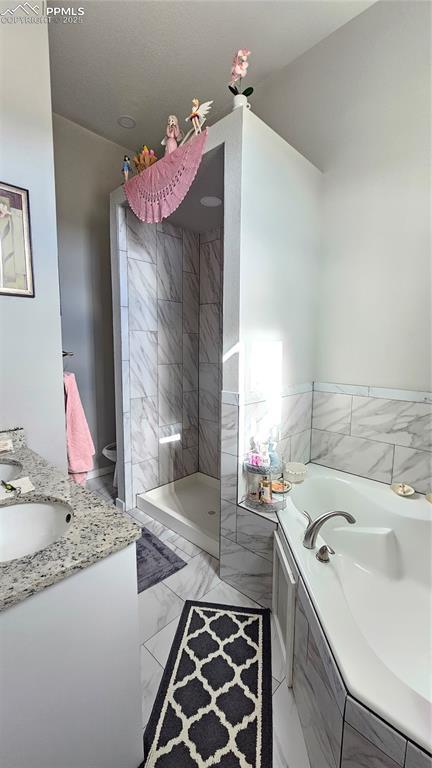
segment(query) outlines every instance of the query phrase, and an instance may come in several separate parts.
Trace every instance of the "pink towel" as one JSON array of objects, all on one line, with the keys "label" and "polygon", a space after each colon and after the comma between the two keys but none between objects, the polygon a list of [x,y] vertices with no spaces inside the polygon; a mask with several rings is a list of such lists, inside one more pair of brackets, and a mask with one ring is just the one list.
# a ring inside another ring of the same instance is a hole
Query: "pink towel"
[{"label": "pink towel", "polygon": [[74,481],[81,485],[85,482],[87,474],[93,467],[93,457],[95,450],[79,394],[75,374],[65,371],[64,378],[67,450],[68,460],[68,471]]}]

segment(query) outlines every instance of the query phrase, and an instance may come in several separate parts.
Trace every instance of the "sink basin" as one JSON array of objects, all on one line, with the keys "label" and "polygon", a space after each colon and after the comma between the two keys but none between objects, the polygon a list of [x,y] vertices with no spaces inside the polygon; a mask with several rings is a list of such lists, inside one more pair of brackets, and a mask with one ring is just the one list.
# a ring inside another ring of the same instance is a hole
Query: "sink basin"
[{"label": "sink basin", "polygon": [[0,461],[0,481],[8,482],[21,476],[22,469],[22,465],[18,462],[10,461]]},{"label": "sink basin", "polygon": [[56,541],[63,535],[70,525],[72,518],[71,508],[65,503],[58,501],[36,501],[21,501],[8,505],[0,505],[0,562],[5,562],[38,552]]}]

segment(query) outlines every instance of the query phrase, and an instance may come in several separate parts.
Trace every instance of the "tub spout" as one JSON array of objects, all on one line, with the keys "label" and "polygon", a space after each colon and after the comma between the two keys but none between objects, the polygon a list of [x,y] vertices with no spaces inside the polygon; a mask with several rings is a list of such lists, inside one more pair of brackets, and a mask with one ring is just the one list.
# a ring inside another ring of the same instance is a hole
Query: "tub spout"
[{"label": "tub spout", "polygon": [[357,523],[355,519],[350,513],[343,511],[332,511],[323,514],[308,524],[304,535],[303,544],[307,549],[314,549],[316,544],[316,540],[319,532],[323,524],[328,520],[334,517],[343,517],[348,523],[352,524]]}]

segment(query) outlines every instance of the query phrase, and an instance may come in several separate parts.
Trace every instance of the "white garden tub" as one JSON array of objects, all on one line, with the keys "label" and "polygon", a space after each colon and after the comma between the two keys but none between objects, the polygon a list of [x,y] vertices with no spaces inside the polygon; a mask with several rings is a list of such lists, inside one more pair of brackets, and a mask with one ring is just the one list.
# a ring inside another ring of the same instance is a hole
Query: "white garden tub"
[{"label": "white garden tub", "polygon": [[[386,485],[315,465],[309,463],[307,479],[290,493],[286,509],[279,514],[279,520],[287,537],[349,692],[356,698],[418,744],[431,752],[432,695],[431,568],[432,505],[421,495],[401,499]],[[332,519],[323,525],[314,551],[304,548],[302,544],[306,521],[300,510],[307,510],[312,518],[331,510],[346,510],[357,519],[356,525],[349,525],[341,518]],[[316,549],[327,542],[336,552],[327,565],[316,560]]]}]

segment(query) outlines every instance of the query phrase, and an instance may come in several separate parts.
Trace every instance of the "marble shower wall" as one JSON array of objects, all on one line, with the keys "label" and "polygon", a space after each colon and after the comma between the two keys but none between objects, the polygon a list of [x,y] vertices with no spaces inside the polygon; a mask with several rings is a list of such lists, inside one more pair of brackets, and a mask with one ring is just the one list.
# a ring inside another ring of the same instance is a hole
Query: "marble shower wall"
[{"label": "marble shower wall", "polygon": [[221,230],[218,228],[200,235],[199,259],[200,263],[199,278],[199,471],[216,478],[220,478],[220,428],[222,361],[222,300],[223,268],[222,237]]},{"label": "marble shower wall", "polygon": [[405,482],[411,485],[420,493],[428,493],[432,488],[432,393],[377,388],[365,386],[341,385],[315,382],[313,396],[311,455],[312,462],[386,483]]},{"label": "marble shower wall", "polygon": [[[119,222],[120,268],[120,296],[125,472],[125,500],[127,509],[134,505],[137,494],[198,471],[198,380],[199,302],[199,236],[165,222],[156,225],[140,222],[128,208],[123,212],[124,220]],[[160,443],[160,439],[180,434],[180,440]]]},{"label": "marble shower wall", "polygon": [[230,393],[222,393],[221,438],[221,510],[220,533],[220,578],[265,607],[271,607],[273,560],[273,533],[277,526],[277,515],[261,514],[238,505],[238,482],[242,472],[243,456],[239,454],[240,441],[239,434],[239,409],[237,396]]}]

